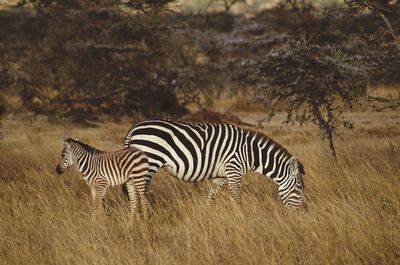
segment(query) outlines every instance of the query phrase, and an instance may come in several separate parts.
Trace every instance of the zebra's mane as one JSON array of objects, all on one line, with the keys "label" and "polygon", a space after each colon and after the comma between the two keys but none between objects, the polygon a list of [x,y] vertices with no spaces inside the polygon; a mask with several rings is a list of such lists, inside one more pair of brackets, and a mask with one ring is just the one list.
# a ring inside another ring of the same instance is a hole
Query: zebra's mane
[{"label": "zebra's mane", "polygon": [[[261,139],[270,141],[289,157],[293,157],[293,156],[287,149],[270,137],[264,133],[255,130],[242,128],[232,123],[227,122],[229,123],[222,123],[225,124],[229,124],[233,126],[235,126],[241,129],[245,132],[248,132],[250,137],[255,136],[257,141]],[[220,123],[214,123],[196,122],[178,121],[179,123],[183,123],[195,125],[213,124],[216,125]],[[302,174],[305,174],[305,172],[303,164],[297,159],[299,172]],[[166,121],[172,121],[167,119],[166,119]]]},{"label": "zebra's mane", "polygon": [[66,142],[73,143],[80,145],[86,151],[92,153],[103,153],[105,152],[94,147],[80,141],[76,139],[69,138],[65,140]]},{"label": "zebra's mane", "polygon": [[[265,133],[249,129],[242,129],[243,131],[248,132],[250,137],[255,136],[256,138],[255,140],[257,141],[262,139],[273,143],[276,146],[289,157],[293,157],[293,155],[284,147],[273,139],[267,135]],[[305,174],[305,172],[303,164],[297,159],[299,172],[302,174]]]}]

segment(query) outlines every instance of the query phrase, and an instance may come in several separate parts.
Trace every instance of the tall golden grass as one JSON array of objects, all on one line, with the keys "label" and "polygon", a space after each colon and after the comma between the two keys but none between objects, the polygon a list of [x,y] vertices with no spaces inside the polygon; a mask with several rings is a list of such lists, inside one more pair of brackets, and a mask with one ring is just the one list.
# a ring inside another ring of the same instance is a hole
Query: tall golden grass
[{"label": "tall golden grass", "polygon": [[[286,210],[278,199],[275,185],[265,177],[254,174],[247,174],[243,180],[241,205],[236,206],[231,203],[228,192],[224,190],[214,206],[206,206],[205,199],[210,183],[191,184],[179,182],[162,171],[154,177],[149,195],[152,207],[151,219],[143,221],[139,216],[129,220],[126,203],[119,188],[113,189],[106,195],[104,215],[91,219],[89,189],[75,169],[71,169],[61,177],[57,178],[54,170],[61,151],[61,139],[68,136],[75,137],[105,150],[115,150],[120,148],[126,132],[131,125],[129,121],[100,123],[98,128],[86,128],[73,125],[54,125],[47,122],[5,118],[0,153],[0,264],[263,264],[400,264],[400,113],[349,113],[348,118],[354,121],[354,129],[345,131],[343,142],[337,141],[339,158],[337,165],[332,161],[325,144],[318,136],[318,131],[311,127],[280,127],[279,121],[268,125],[265,132],[283,144],[304,163],[307,174],[305,176],[306,192],[310,200],[308,210]],[[249,121],[258,115],[245,114],[245,118]]]}]

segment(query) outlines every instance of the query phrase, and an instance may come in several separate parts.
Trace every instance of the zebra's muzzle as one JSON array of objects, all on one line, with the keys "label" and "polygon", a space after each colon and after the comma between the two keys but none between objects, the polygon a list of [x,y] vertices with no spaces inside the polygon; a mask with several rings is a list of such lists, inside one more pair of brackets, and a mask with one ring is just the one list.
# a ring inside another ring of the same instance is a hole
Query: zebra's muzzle
[{"label": "zebra's muzzle", "polygon": [[56,167],[56,172],[59,177],[63,172],[63,170],[62,170],[60,165],[58,164]]}]

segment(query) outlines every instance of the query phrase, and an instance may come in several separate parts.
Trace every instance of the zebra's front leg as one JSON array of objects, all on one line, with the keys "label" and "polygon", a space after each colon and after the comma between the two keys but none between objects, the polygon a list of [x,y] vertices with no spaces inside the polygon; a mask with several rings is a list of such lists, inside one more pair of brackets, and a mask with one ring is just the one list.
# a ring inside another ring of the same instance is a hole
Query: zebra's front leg
[{"label": "zebra's front leg", "polygon": [[90,188],[91,193],[92,207],[91,205],[92,211],[92,215],[94,215],[96,211],[97,206],[96,203],[96,190],[95,186],[92,185],[88,183],[88,184]]},{"label": "zebra's front leg", "polygon": [[217,179],[213,179],[212,182],[211,188],[208,195],[207,202],[210,204],[214,202],[216,198],[216,197],[219,192],[223,187],[226,183],[226,178],[215,178]]},{"label": "zebra's front leg", "polygon": [[131,216],[135,212],[137,212],[138,208],[139,199],[134,183],[133,179],[129,179],[126,183],[126,187],[129,199],[129,204],[128,208]]},{"label": "zebra's front leg", "polygon": [[94,215],[102,211],[102,201],[107,189],[107,185],[102,183],[95,183],[91,185],[90,184],[91,189],[92,205],[92,214]]},{"label": "zebra's front leg", "polygon": [[241,195],[240,194],[240,190],[242,174],[234,167],[227,167],[226,172],[227,180],[232,199],[235,202],[240,202]]}]

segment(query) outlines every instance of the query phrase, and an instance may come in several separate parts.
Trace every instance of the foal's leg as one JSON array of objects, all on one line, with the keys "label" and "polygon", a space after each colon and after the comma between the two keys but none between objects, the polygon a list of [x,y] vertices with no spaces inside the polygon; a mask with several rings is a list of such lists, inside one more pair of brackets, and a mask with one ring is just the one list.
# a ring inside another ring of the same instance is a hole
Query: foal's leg
[{"label": "foal's leg", "polygon": [[129,211],[131,215],[138,210],[139,199],[137,193],[134,183],[135,182],[131,179],[129,179],[125,184],[129,198]]},{"label": "foal's leg", "polygon": [[90,185],[91,189],[92,205],[92,213],[95,214],[96,214],[102,210],[102,201],[107,189],[107,184],[103,183],[95,183]]},{"label": "foal's leg", "polygon": [[150,179],[151,179],[148,174],[144,174],[142,175],[137,175],[132,178],[135,188],[139,197],[140,202],[142,210],[142,215],[143,213],[144,218],[147,218],[149,214],[149,205],[147,196],[147,192],[149,185]]},{"label": "foal's leg", "polygon": [[147,194],[147,187],[148,187],[145,182],[143,185],[142,183],[136,183],[136,189],[137,189],[140,200],[142,211],[144,218],[148,218],[149,212],[149,206]]}]

